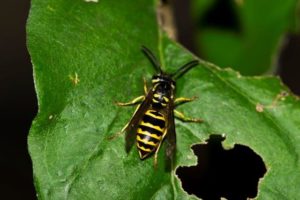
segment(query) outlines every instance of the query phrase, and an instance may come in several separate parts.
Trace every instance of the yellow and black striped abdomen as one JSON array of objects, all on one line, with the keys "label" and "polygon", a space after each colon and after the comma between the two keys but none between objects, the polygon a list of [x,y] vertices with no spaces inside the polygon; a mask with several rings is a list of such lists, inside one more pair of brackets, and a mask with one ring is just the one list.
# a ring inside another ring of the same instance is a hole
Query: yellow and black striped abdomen
[{"label": "yellow and black striped abdomen", "polygon": [[137,147],[139,151],[140,156],[141,160],[147,157],[158,148],[159,145],[162,141],[166,128],[166,121],[165,116],[161,113],[155,110],[147,110],[139,124],[137,131]]}]

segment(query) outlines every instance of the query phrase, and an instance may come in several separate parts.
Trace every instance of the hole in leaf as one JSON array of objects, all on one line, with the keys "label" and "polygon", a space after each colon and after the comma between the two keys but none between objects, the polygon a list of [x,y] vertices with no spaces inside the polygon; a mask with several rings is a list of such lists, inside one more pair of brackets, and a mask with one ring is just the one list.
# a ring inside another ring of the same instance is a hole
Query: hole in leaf
[{"label": "hole in leaf", "polygon": [[183,189],[189,194],[193,194],[204,200],[219,200],[222,196],[229,200],[245,200],[248,198],[254,198],[257,194],[258,180],[263,177],[266,172],[266,167],[261,157],[248,147],[240,144],[235,144],[234,148],[227,150],[223,148],[222,143],[225,138],[220,135],[211,135],[206,144],[200,144],[192,146],[194,153],[198,158],[198,162],[196,166],[187,167],[183,166],[177,168],[176,173],[180,180],[181,180]]},{"label": "hole in leaf", "polygon": [[235,31],[236,33],[240,32],[241,28],[238,16],[236,12],[236,10],[234,6],[234,2],[230,0],[217,0],[212,7],[207,10],[203,17],[199,20],[198,19],[200,27],[204,27],[217,28]]}]

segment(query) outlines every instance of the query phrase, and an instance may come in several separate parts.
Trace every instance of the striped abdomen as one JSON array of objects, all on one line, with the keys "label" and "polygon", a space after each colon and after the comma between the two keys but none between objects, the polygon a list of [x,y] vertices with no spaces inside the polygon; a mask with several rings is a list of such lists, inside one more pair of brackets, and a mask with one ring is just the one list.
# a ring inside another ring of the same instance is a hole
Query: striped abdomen
[{"label": "striped abdomen", "polygon": [[153,152],[154,152],[162,141],[166,128],[165,118],[164,115],[159,112],[155,110],[147,110],[147,111],[139,124],[137,131],[137,147],[139,151],[140,156],[141,160],[147,157]]}]

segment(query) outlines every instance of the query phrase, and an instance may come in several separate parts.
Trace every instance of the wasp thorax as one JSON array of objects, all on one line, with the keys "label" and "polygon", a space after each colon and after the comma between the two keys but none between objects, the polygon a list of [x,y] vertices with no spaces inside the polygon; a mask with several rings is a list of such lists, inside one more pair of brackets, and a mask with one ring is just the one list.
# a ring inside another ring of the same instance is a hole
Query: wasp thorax
[{"label": "wasp thorax", "polygon": [[167,106],[173,97],[173,92],[175,87],[172,80],[170,79],[159,77],[155,77],[152,79],[153,87],[153,94],[152,103],[154,107],[161,108],[167,107]]}]

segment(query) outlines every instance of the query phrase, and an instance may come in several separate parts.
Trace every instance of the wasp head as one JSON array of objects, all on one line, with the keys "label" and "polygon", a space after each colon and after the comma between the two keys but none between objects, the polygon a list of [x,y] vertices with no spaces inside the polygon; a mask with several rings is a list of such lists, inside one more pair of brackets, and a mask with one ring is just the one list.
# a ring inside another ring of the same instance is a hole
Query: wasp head
[{"label": "wasp head", "polygon": [[155,75],[152,77],[153,91],[153,92],[157,94],[161,94],[162,96],[171,97],[175,88],[176,84],[175,82],[170,76],[166,75]]}]

